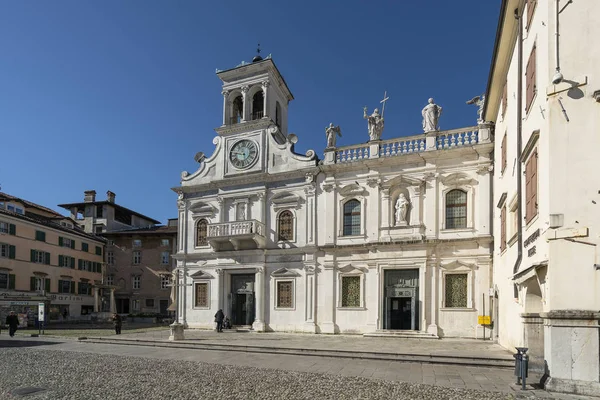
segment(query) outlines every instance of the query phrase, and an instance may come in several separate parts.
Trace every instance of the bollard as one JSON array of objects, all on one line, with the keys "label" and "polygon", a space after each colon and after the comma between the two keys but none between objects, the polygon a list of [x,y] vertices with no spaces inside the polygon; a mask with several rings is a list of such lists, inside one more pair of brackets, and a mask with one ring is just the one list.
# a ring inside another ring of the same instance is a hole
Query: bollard
[{"label": "bollard", "polygon": [[526,390],[526,379],[528,376],[528,356],[526,353],[528,350],[528,348],[522,347],[517,347],[516,349],[518,353],[513,355],[515,359],[515,368],[514,372],[517,377],[517,384],[522,386],[522,390]]}]

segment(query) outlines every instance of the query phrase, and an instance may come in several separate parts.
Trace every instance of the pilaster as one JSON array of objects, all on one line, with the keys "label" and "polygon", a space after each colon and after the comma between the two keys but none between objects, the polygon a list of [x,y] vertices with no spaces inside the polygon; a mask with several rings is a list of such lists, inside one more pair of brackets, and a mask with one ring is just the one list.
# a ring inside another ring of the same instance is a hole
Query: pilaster
[{"label": "pilaster", "polygon": [[305,318],[303,331],[307,333],[317,333],[315,320],[316,308],[316,263],[311,255],[306,255],[312,260],[304,262],[305,282]]},{"label": "pilaster", "polygon": [[263,117],[267,117],[269,114],[269,107],[268,109],[269,103],[269,98],[268,94],[269,90],[268,89],[270,85],[270,81],[263,81],[261,85],[262,86],[263,94],[263,98],[264,102],[263,107],[264,111],[263,113]]},{"label": "pilaster", "polygon": [[252,330],[259,332],[265,332],[264,312],[265,278],[264,280],[265,272],[265,267],[257,267],[255,275],[255,281],[256,309],[255,320],[252,325]]},{"label": "pilaster", "polygon": [[335,262],[332,260],[324,263],[323,268],[323,285],[321,305],[323,306],[323,311],[321,315],[323,321],[320,325],[320,333],[333,334],[338,333],[339,329],[335,322],[335,314],[337,301],[336,284],[336,275]]},{"label": "pilaster", "polygon": [[430,281],[430,288],[429,292],[430,304],[430,319],[429,324],[427,327],[427,332],[434,335],[439,336],[439,328],[437,322],[439,299],[440,288],[437,286],[440,281],[439,276],[439,267],[437,261],[431,261],[427,261],[426,267]]},{"label": "pilaster", "polygon": [[247,104],[248,97],[247,94],[249,90],[249,86],[243,86],[241,89],[242,93],[243,107],[243,116],[242,121],[244,122],[250,120],[248,113],[249,113],[249,108]]},{"label": "pilaster", "polygon": [[229,100],[228,102],[229,91],[225,90],[223,92],[222,90],[223,100],[223,126],[228,124],[227,120],[228,116]]}]

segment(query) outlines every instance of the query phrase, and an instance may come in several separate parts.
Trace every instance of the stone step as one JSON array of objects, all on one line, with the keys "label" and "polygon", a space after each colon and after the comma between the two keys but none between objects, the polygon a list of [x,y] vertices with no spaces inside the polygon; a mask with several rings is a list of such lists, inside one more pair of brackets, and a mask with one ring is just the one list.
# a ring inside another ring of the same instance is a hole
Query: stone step
[{"label": "stone step", "polygon": [[402,338],[425,339],[440,339],[440,337],[431,333],[419,331],[401,330],[379,330],[375,332],[367,333],[363,334],[364,337],[377,337]]},{"label": "stone step", "polygon": [[96,343],[120,345],[129,345],[172,348],[180,348],[200,350],[225,351],[257,353],[278,354],[310,356],[356,359],[376,360],[434,364],[455,365],[498,368],[514,368],[514,361],[511,356],[503,357],[493,357],[461,355],[430,354],[426,353],[420,354],[416,353],[412,354],[389,353],[341,350],[260,346],[227,344],[218,344],[199,342],[190,340],[176,341],[136,339],[114,339],[102,337],[87,338],[83,337],[78,339],[85,343]]}]

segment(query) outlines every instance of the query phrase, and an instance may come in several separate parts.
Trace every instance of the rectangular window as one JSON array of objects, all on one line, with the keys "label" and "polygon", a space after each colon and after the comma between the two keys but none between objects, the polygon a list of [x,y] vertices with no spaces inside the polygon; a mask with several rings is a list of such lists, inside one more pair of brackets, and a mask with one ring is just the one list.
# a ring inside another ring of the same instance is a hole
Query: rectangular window
[{"label": "rectangular window", "polygon": [[106,280],[106,284],[111,286],[114,285],[114,275],[107,275]]},{"label": "rectangular window", "polygon": [[0,243],[0,258],[4,258],[15,259],[16,248],[15,246],[3,243]]},{"label": "rectangular window", "polygon": [[89,245],[86,243],[82,242],[81,246],[81,250],[85,252],[88,252],[89,250]]},{"label": "rectangular window", "polygon": [[99,246],[95,246],[95,254],[101,256],[102,254],[102,248]]},{"label": "rectangular window", "polygon": [[96,218],[103,218],[103,206],[99,205],[97,205],[96,208]]},{"label": "rectangular window", "polygon": [[109,251],[105,254],[107,254],[107,261],[108,265],[114,265],[115,262],[114,257],[114,252],[110,251]]},{"label": "rectangular window", "polygon": [[208,283],[195,283],[195,307],[209,307],[208,288]]},{"label": "rectangular window", "polygon": [[162,275],[161,276],[161,289],[169,289],[170,287],[171,280],[171,276],[169,275],[164,274]]},{"label": "rectangular window", "polygon": [[89,283],[85,282],[81,282],[79,283],[78,294],[83,295],[91,295],[91,286]]},{"label": "rectangular window", "polygon": [[293,308],[293,281],[278,281],[277,284],[277,297],[276,295],[277,303],[277,308]]},{"label": "rectangular window", "polygon": [[506,206],[503,206],[501,210],[501,217],[500,226],[501,230],[500,241],[500,248],[501,252],[505,250],[506,248],[507,241],[506,236],[506,213],[507,211]]},{"label": "rectangular window", "polygon": [[44,279],[39,277],[34,277],[33,280],[33,290],[39,292],[44,290]]},{"label": "rectangular window", "polygon": [[525,111],[528,112],[530,108],[534,98],[537,91],[536,78],[536,47],[534,46],[532,50],[527,64],[526,71],[526,98]]},{"label": "rectangular window", "polygon": [[133,264],[136,265],[141,263],[141,251],[134,251],[133,254]]},{"label": "rectangular window", "polygon": [[503,174],[506,168],[507,164],[507,135],[505,132],[501,145],[501,173]]},{"label": "rectangular window", "polygon": [[132,309],[135,311],[139,311],[140,307],[139,306],[139,300],[132,300]]},{"label": "rectangular window", "polygon": [[445,277],[445,307],[450,308],[467,308],[467,280],[468,274],[447,274]]},{"label": "rectangular window", "polygon": [[[0,289],[9,289],[9,275],[8,273],[0,272]],[[3,320],[2,323],[4,322]]]},{"label": "rectangular window", "polygon": [[102,233],[104,229],[103,230],[103,226],[96,226],[95,229],[95,233],[98,234]]},{"label": "rectangular window", "polygon": [[538,211],[537,196],[537,172],[538,168],[537,163],[538,157],[537,150],[531,154],[526,164],[526,211],[526,223],[528,223],[536,216]]},{"label": "rectangular window", "polygon": [[36,250],[31,250],[31,261],[35,263],[44,264],[50,264],[49,258],[51,254],[42,251]]},{"label": "rectangular window", "polygon": [[161,239],[161,246],[166,247],[167,247],[171,244],[170,243],[169,239]]},{"label": "rectangular window", "polygon": [[167,252],[162,252],[161,255],[161,263],[164,265],[168,265],[170,262],[170,254],[167,250]]},{"label": "rectangular window", "polygon": [[74,258],[67,256],[63,255],[59,255],[59,266],[62,267],[70,268],[72,264],[75,261],[70,261]]},{"label": "rectangular window", "polygon": [[72,282],[67,280],[59,280],[58,291],[60,293],[71,293],[71,288]]},{"label": "rectangular window", "polygon": [[36,231],[35,235],[35,239],[36,241],[40,241],[45,242],[45,232],[41,231]]},{"label": "rectangular window", "polygon": [[138,239],[134,240],[133,239],[132,246],[135,247],[141,247],[142,245],[142,241]]},{"label": "rectangular window", "polygon": [[360,276],[347,276],[342,278],[341,305],[343,307],[360,307],[360,283],[361,279]]},{"label": "rectangular window", "polygon": [[145,302],[145,306],[148,308],[154,308],[155,306],[155,300],[153,299],[146,299]]},{"label": "rectangular window", "polygon": [[139,290],[141,287],[141,276],[137,275],[132,277],[132,288],[135,289]]},{"label": "rectangular window", "polygon": [[5,222],[0,222],[0,233],[3,233],[8,234],[9,232],[9,224]]}]

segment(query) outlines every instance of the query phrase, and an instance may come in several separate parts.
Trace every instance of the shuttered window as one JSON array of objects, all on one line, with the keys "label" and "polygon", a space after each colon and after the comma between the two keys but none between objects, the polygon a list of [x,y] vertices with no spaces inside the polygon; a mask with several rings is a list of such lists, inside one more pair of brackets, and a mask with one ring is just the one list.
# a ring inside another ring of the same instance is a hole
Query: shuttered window
[{"label": "shuttered window", "polygon": [[533,18],[537,3],[537,0],[527,0],[527,21],[526,28],[529,29],[531,22]]},{"label": "shuttered window", "polygon": [[531,154],[526,164],[526,223],[529,223],[537,214],[538,209],[537,200],[537,185],[538,187],[537,177],[538,161],[537,163],[538,157],[537,150]]},{"label": "shuttered window", "polygon": [[504,117],[506,113],[507,107],[507,88],[508,84],[507,81],[505,81],[502,98],[502,116]]},{"label": "shuttered window", "polygon": [[501,148],[501,173],[504,173],[505,170],[507,165],[507,135],[505,132],[505,134],[502,141]]},{"label": "shuttered window", "polygon": [[537,90],[536,81],[536,47],[534,46],[531,53],[527,64],[526,71],[526,102],[525,109],[527,113],[530,108]]},{"label": "shuttered window", "polygon": [[501,232],[500,239],[500,248],[501,252],[505,250],[507,241],[506,240],[506,211],[507,211],[505,206],[503,206],[501,210],[500,223]]}]

